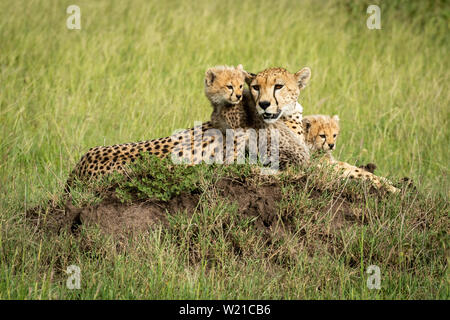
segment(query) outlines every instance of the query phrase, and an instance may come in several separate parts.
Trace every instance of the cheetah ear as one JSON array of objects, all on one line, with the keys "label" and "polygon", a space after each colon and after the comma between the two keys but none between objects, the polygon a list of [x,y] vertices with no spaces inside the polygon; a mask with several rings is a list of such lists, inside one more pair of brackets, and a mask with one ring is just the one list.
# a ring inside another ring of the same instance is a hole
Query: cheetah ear
[{"label": "cheetah ear", "polygon": [[244,73],[245,78],[245,82],[246,82],[249,87],[251,83],[256,76],[256,74],[248,72],[244,70],[241,71]]},{"label": "cheetah ear", "polygon": [[340,120],[338,115],[334,115],[332,118],[333,120],[339,123]]},{"label": "cheetah ear", "polygon": [[207,70],[205,74],[205,85],[207,86],[211,86],[214,81],[214,80],[216,77],[216,76],[212,68],[211,68]]},{"label": "cheetah ear", "polygon": [[309,119],[305,118],[303,118],[302,121],[303,126],[305,131],[308,132],[309,132],[310,126],[311,128],[311,123]]},{"label": "cheetah ear", "polygon": [[308,83],[311,76],[311,71],[309,67],[305,67],[296,73],[295,74],[299,88],[301,89],[305,88],[307,83]]},{"label": "cheetah ear", "polygon": [[247,78],[251,78],[252,76],[256,76],[255,75],[244,70],[243,66],[244,65],[240,64],[236,67],[237,70],[242,72],[244,75],[246,79],[247,82]]}]

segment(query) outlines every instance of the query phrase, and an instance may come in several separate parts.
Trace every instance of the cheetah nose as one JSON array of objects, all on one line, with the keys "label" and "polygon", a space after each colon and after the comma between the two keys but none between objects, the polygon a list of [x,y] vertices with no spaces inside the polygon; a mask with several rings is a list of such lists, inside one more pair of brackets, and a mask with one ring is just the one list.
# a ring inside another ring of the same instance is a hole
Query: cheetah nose
[{"label": "cheetah nose", "polygon": [[270,102],[268,101],[261,101],[260,100],[259,105],[263,110],[265,110],[270,106]]},{"label": "cheetah nose", "polygon": [[240,99],[242,96],[243,95],[236,95],[237,99]]},{"label": "cheetah nose", "polygon": [[333,149],[333,148],[335,144],[329,144],[329,148],[332,149]]}]

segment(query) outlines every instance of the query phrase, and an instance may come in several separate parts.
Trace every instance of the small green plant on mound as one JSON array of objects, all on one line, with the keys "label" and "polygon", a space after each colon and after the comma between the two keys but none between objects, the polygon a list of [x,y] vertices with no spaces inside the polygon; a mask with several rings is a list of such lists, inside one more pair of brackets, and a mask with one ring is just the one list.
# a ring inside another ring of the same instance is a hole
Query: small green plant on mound
[{"label": "small green plant on mound", "polygon": [[146,153],[141,153],[141,157],[131,164],[127,165],[126,172],[122,173],[115,172],[87,182],[75,181],[71,194],[74,200],[75,204],[81,205],[98,203],[102,199],[102,195],[109,191],[113,191],[118,198],[123,202],[131,202],[134,200],[154,199],[163,201],[167,201],[175,196],[185,193],[199,192],[200,185],[206,181],[212,183],[221,177],[228,176],[232,176],[236,178],[241,178],[250,175],[252,171],[250,164],[242,164],[222,165],[201,163],[193,166],[184,164],[173,164],[169,158],[161,159],[153,155]]},{"label": "small green plant on mound", "polygon": [[243,177],[251,173],[251,168],[249,164],[237,165],[227,165],[229,166],[202,163],[197,165],[173,164],[169,158],[161,159],[149,154],[142,153],[140,158],[130,166],[130,171],[125,175],[115,175],[110,183],[115,184],[115,193],[124,201],[130,201],[133,199],[154,199],[166,201],[184,192],[189,193],[199,190],[201,184],[205,181],[217,181],[220,177],[227,176]]},{"label": "small green plant on mound", "polygon": [[200,175],[198,173],[199,168],[190,167],[185,165],[174,165],[167,159],[162,160],[154,156],[143,154],[141,159],[130,166],[129,174],[121,177],[116,180],[117,187],[115,189],[116,193],[122,201],[130,201],[134,198],[141,199],[156,199],[166,201],[183,192],[192,192],[197,186]]}]

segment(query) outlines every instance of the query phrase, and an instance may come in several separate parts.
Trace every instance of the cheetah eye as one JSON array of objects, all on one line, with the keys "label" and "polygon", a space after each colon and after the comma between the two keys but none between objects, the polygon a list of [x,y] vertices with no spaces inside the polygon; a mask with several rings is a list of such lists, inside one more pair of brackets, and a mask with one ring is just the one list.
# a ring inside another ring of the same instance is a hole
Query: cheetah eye
[{"label": "cheetah eye", "polygon": [[241,84],[240,87],[241,88],[244,86]]},{"label": "cheetah eye", "polygon": [[283,88],[284,86],[285,85],[277,84],[275,86],[275,90],[279,90]]},{"label": "cheetah eye", "polygon": [[335,134],[333,135],[334,139],[337,135]]},{"label": "cheetah eye", "polygon": [[253,85],[252,88],[253,90],[258,91],[259,91],[260,88],[259,85]]},{"label": "cheetah eye", "polygon": [[325,134],[321,134],[320,136],[323,140],[324,138],[325,140],[326,136]]},{"label": "cheetah eye", "polygon": [[233,86],[229,85],[227,85],[227,88],[231,90],[233,89]]}]

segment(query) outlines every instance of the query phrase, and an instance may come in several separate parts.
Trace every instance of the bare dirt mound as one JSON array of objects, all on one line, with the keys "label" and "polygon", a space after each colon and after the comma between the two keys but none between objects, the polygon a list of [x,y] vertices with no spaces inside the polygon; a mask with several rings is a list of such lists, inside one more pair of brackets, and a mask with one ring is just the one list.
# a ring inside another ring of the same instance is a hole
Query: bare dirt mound
[{"label": "bare dirt mound", "polygon": [[53,203],[49,202],[47,207],[35,207],[27,212],[27,217],[38,227],[50,232],[54,232],[58,233],[64,230],[69,230],[74,233],[81,225],[98,225],[102,231],[109,234],[118,235],[137,231],[138,232],[146,230],[157,224],[167,225],[168,213],[186,210],[188,212],[193,211],[198,203],[198,195],[186,194],[181,194],[166,202],[160,201],[140,201],[136,203],[125,203],[119,200],[113,193],[108,193],[100,203],[79,208],[74,206],[70,197],[63,206],[59,206]]}]

